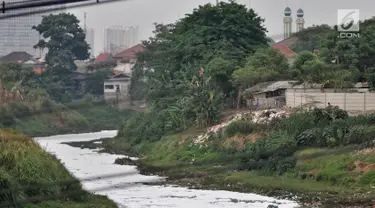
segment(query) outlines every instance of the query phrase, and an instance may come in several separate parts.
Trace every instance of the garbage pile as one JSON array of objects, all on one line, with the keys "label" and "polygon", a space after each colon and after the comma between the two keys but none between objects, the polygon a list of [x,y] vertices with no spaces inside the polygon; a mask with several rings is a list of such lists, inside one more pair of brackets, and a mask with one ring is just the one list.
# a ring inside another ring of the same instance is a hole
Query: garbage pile
[{"label": "garbage pile", "polygon": [[267,110],[255,111],[251,113],[250,112],[242,113],[235,114],[234,116],[227,121],[208,128],[206,133],[200,135],[193,140],[193,143],[198,144],[203,144],[210,139],[211,136],[225,129],[225,127],[229,125],[231,123],[238,120],[250,120],[254,123],[261,124],[265,124],[274,120],[275,119],[279,119],[287,117],[291,114],[290,113],[284,110],[278,109],[270,109],[272,110]]}]

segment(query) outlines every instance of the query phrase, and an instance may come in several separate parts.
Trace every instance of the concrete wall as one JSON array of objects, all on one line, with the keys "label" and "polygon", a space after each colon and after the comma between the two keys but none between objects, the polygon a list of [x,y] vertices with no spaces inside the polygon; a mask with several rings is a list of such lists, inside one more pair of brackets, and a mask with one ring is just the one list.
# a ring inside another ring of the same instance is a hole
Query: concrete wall
[{"label": "concrete wall", "polygon": [[305,92],[297,92],[294,90],[289,90],[289,88],[286,92],[286,106],[291,107],[298,107],[305,104],[311,103],[315,103],[315,107],[327,107],[329,102],[332,106],[337,106],[342,109],[352,111],[360,111],[375,110],[375,93],[339,93],[327,92],[323,93],[311,92],[303,93]]},{"label": "concrete wall", "polygon": [[[111,102],[115,102],[117,101],[116,92],[116,88],[118,85],[120,90],[119,101],[128,101],[129,99],[129,93],[128,95],[129,89],[130,81],[114,81],[108,80],[104,82],[104,99],[107,101]],[[114,86],[113,89],[109,89],[105,86]]]}]

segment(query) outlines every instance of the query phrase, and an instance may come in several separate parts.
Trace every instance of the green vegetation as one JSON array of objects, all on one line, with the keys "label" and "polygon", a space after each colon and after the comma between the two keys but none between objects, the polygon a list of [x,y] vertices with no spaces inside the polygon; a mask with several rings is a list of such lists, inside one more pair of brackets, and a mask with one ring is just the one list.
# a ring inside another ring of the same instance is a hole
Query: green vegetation
[{"label": "green vegetation", "polygon": [[121,120],[131,113],[127,110],[119,110],[115,107],[111,107],[103,103],[98,103],[94,101],[91,95],[87,95],[84,100],[67,105],[59,104],[43,96],[40,96],[31,102],[11,102],[6,104],[0,105],[0,112],[1,116],[0,123],[1,127],[17,129],[23,132],[29,136],[44,136],[68,133],[77,133],[90,132],[104,130],[112,130],[118,128],[121,124]]},{"label": "green vegetation", "polygon": [[[168,176],[172,183],[199,188],[211,188],[261,193],[265,195],[291,197],[290,193],[296,194],[301,202],[321,202],[327,204],[336,204],[347,205],[356,204],[367,205],[373,203],[374,192],[372,187],[375,180],[375,152],[373,148],[373,136],[375,132],[375,122],[374,115],[350,117],[346,112],[335,107],[331,107],[324,109],[315,109],[309,112],[304,111],[298,112],[286,118],[265,125],[255,124],[245,120],[236,121],[227,126],[224,131],[217,134],[211,134],[201,142],[196,141],[197,137],[203,130],[190,129],[179,133],[167,134],[157,141],[140,140],[137,144],[126,138],[119,136],[114,139],[105,139],[103,145],[109,151],[116,153],[124,153],[129,152],[141,156],[140,170],[144,173],[162,174]],[[226,144],[233,139],[232,135],[251,135],[261,131],[265,135],[253,141],[245,141],[244,147],[230,146]]]},{"label": "green vegetation", "polygon": [[[106,139],[103,145],[109,151],[144,156],[139,168],[145,173],[167,174],[173,182],[191,184],[195,187],[213,188],[257,192],[269,195],[283,195],[290,192],[298,195],[302,201],[322,201],[326,203],[346,205],[357,204],[365,205],[373,203],[374,193],[372,189],[374,154],[362,154],[356,150],[364,151],[373,146],[373,136],[375,132],[373,115],[349,117],[348,113],[335,107],[294,113],[288,118],[280,119],[265,125],[254,124],[249,121],[240,121],[232,123],[223,131],[217,134],[205,134],[197,139],[203,128],[217,124],[221,119],[221,112],[231,107],[241,108],[243,99],[252,99],[253,95],[244,90],[261,82],[293,79],[298,81],[307,88],[313,83],[322,83],[322,91],[328,87],[340,90],[353,86],[354,82],[374,80],[373,71],[374,35],[373,31],[374,19],[364,21],[361,26],[361,39],[338,39],[336,30],[325,25],[309,28],[297,34],[298,39],[294,46],[298,54],[293,64],[289,64],[287,59],[268,45],[262,18],[252,10],[231,1],[228,3],[222,2],[217,5],[208,4],[201,6],[175,23],[167,25],[155,24],[155,36],[144,42],[145,52],[141,53],[134,69],[130,92],[133,100],[146,100],[150,107],[146,112],[133,114],[125,119],[117,137],[113,139]],[[318,56],[311,52],[316,48],[320,49]],[[182,178],[191,180],[177,180]]]},{"label": "green vegetation", "polygon": [[[7,207],[27,207],[31,208],[54,207],[70,207],[74,208],[103,207],[118,207],[106,197],[93,195],[83,190],[79,181],[70,174],[55,157],[47,153],[41,148],[31,139],[18,132],[12,130],[2,129],[0,132],[0,188],[0,206]],[[50,201],[40,202],[40,199],[49,199]],[[71,181],[71,183],[66,182]]]}]

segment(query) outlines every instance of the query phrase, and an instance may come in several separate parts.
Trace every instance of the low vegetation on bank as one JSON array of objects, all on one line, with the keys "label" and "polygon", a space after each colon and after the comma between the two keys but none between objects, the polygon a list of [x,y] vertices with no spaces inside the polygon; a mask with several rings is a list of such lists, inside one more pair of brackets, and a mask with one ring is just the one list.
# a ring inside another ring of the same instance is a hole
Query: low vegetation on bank
[{"label": "low vegetation on bank", "polygon": [[13,130],[3,129],[0,132],[0,207],[16,207],[39,208],[55,207],[80,208],[100,208],[104,207],[113,208],[117,208],[116,204],[105,197],[93,195],[83,190],[81,185],[78,180],[73,177],[55,157],[46,152],[35,142],[30,138],[19,132]]},{"label": "low vegetation on bank", "polygon": [[129,114],[129,110],[120,110],[115,107],[108,106],[107,104],[100,102],[95,102],[91,95],[87,95],[83,100],[67,104],[57,103],[45,97],[40,97],[40,99],[29,102],[11,102],[6,104],[0,105],[0,126],[4,128],[11,128],[19,130],[30,136],[45,136],[69,133],[80,133],[104,130],[111,130],[118,129],[121,124],[122,119]]},{"label": "low vegetation on bank", "polygon": [[[108,151],[116,153],[124,153],[129,152],[142,158],[139,165],[142,172],[169,176],[171,182],[196,188],[203,188],[222,189],[249,192],[256,192],[272,196],[280,196],[287,197],[298,196],[300,201],[334,204],[339,204],[347,206],[356,204],[367,205],[374,204],[375,170],[375,150],[373,141],[375,132],[375,115],[348,116],[348,112],[332,107],[324,109],[315,109],[311,111],[299,111],[286,118],[274,120],[265,124],[256,124],[249,120],[241,120],[233,122],[221,131],[209,134],[208,138],[197,142],[196,137],[207,130],[192,128],[180,132],[167,134],[157,141],[151,141],[145,138],[137,140],[132,140],[127,137],[128,132],[123,129],[117,138],[103,140],[103,145]],[[123,124],[126,126],[133,119],[129,119]]]}]

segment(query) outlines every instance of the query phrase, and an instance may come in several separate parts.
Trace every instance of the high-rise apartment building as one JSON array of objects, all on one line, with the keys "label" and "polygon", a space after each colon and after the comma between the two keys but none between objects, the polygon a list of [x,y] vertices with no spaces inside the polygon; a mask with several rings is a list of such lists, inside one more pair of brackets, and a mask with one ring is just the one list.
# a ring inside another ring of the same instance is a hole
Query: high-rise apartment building
[{"label": "high-rise apartment building", "polygon": [[107,52],[114,54],[129,48],[140,43],[140,34],[139,27],[137,26],[132,26],[128,27],[124,26],[112,26],[110,27],[105,28],[104,33],[104,44],[105,42],[104,50]]},{"label": "high-rise apartment building", "polygon": [[[34,49],[33,46],[37,44],[40,39],[39,34],[34,30],[32,30],[32,26],[37,25],[42,21],[42,15],[46,14],[39,13],[26,16],[15,17],[2,19],[0,21],[0,56],[6,55],[12,52],[26,52],[35,57],[40,57],[40,55],[43,55],[39,49]],[[5,12],[4,14],[0,13],[0,16],[28,12],[33,12],[38,10],[42,10],[47,9],[44,7],[42,8],[33,8],[20,10],[10,11]],[[65,12],[65,4],[53,6],[61,9],[57,12]],[[5,4],[15,2],[12,0],[5,0]]]},{"label": "high-rise apartment building", "polygon": [[126,49],[126,45],[125,38],[126,28],[123,26],[112,26],[104,29],[104,48],[105,52],[112,53],[112,54],[117,53],[121,51]]},{"label": "high-rise apartment building", "polygon": [[90,48],[89,53],[90,51],[90,56],[95,56],[95,33],[93,28],[87,28],[86,31],[86,42],[89,44]]},{"label": "high-rise apartment building", "polygon": [[126,44],[127,48],[129,48],[133,46],[138,44],[140,42],[139,27],[137,26],[131,26],[126,29],[126,36],[125,34]]}]

